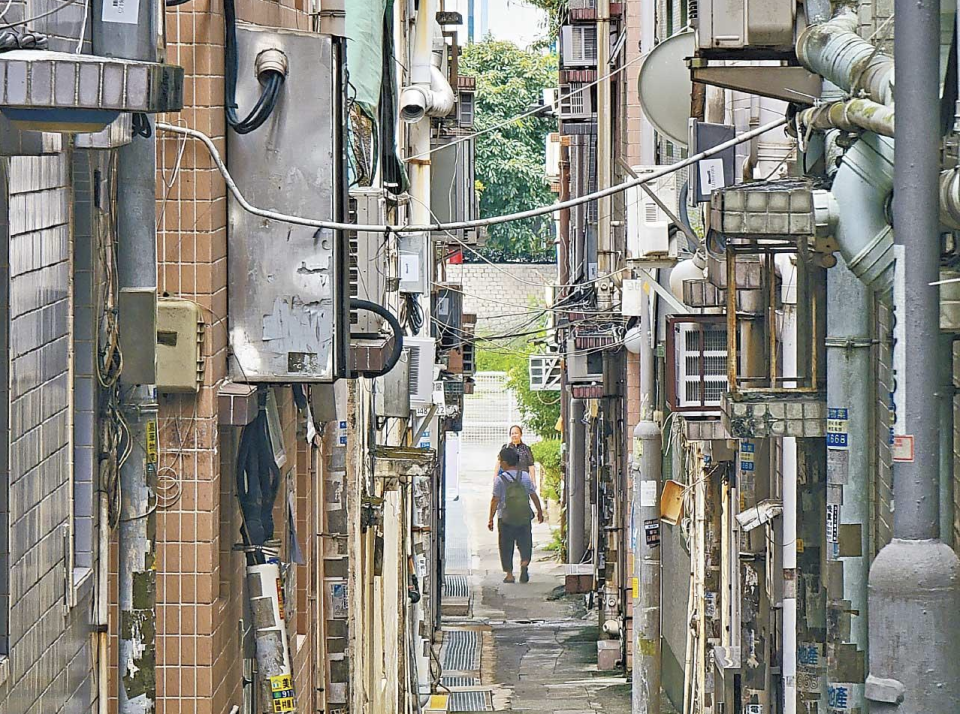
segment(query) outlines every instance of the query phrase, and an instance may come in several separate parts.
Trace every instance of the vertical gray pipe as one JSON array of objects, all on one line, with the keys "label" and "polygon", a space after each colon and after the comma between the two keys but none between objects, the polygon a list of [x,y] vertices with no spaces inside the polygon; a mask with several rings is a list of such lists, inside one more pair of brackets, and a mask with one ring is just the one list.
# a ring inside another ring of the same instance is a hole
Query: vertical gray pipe
[{"label": "vertical gray pipe", "polygon": [[827,507],[831,515],[827,535],[827,686],[845,691],[849,708],[854,711],[863,709],[865,659],[867,651],[867,581],[869,569],[869,488],[873,476],[871,468],[872,436],[871,371],[872,297],[870,288],[856,277],[842,261],[828,272],[827,353],[827,402],[832,412],[834,432],[827,449]]},{"label": "vertical gray pipe", "polygon": [[939,540],[939,441],[937,420],[939,352],[939,290],[930,284],[939,278],[939,218],[938,213],[940,0],[896,0],[895,73],[897,120],[895,151],[894,231],[897,262],[894,288],[895,326],[895,386],[894,540],[880,551],[871,568],[869,586],[869,675],[865,686],[871,714],[913,714],[960,711],[960,586],[960,564],[953,550]]},{"label": "vertical gray pipe", "polygon": [[[120,714],[149,714],[156,710],[156,539],[157,413],[155,384],[126,384],[123,391],[123,409],[133,450],[120,472],[121,495],[119,537],[119,675],[118,708]],[[119,198],[118,205],[118,271],[121,290],[153,291],[155,311],[157,276],[156,249],[156,140],[153,130],[148,138],[135,137],[130,144],[119,149],[118,172]],[[137,23],[103,21],[102,2],[94,3],[92,33],[94,53],[106,56],[156,62],[162,51],[162,2],[146,0],[132,5],[138,8]],[[156,335],[152,327],[145,330],[143,322],[127,321],[120,314],[120,333],[135,334],[148,353],[155,355]]]},{"label": "vertical gray pipe", "polygon": [[940,355],[942,363],[939,373],[941,377],[939,407],[940,467],[940,540],[949,547],[954,547],[954,525],[955,517],[954,494],[954,418],[953,339],[953,334],[942,333],[940,339]]},{"label": "vertical gray pipe", "polygon": [[634,563],[634,575],[637,579],[636,597],[633,604],[634,634],[632,685],[632,714],[661,714],[661,582],[660,517],[659,501],[662,464],[660,427],[653,421],[640,421],[634,429],[633,466],[633,496],[634,532],[636,540]]},{"label": "vertical gray pipe", "polygon": [[576,399],[571,400],[568,447],[569,455],[567,467],[567,540],[568,562],[574,564],[581,563],[585,553],[585,531],[584,527],[585,511],[585,459],[586,435],[583,421],[584,413],[584,401]]}]

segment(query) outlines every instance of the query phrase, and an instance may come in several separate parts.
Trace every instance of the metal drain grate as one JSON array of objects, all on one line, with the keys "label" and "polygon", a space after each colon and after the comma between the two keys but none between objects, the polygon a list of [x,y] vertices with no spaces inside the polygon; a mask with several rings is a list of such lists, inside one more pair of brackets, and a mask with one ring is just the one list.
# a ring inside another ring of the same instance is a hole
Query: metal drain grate
[{"label": "metal drain grate", "polygon": [[448,702],[449,712],[472,712],[493,711],[492,697],[489,692],[473,691],[467,692],[457,692],[451,693]]},{"label": "metal drain grate", "polygon": [[447,630],[444,637],[445,641],[442,657],[442,670],[461,671],[468,671],[479,670],[480,664],[480,636],[477,631],[467,630]]},{"label": "metal drain grate", "polygon": [[465,599],[469,597],[468,585],[466,576],[460,575],[446,575],[444,593],[446,597],[453,598],[461,598]]},{"label": "metal drain grate", "polygon": [[446,676],[441,678],[441,684],[443,687],[454,688],[466,688],[478,686],[480,685],[480,679],[476,677],[464,676]]}]

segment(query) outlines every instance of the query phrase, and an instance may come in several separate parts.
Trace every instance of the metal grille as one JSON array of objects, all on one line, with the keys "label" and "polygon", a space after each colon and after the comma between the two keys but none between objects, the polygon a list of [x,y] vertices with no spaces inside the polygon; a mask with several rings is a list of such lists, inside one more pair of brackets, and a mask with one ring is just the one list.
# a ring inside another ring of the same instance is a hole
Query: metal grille
[{"label": "metal grille", "polygon": [[441,685],[445,687],[454,688],[452,687],[462,688],[479,686],[481,681],[480,678],[467,676],[445,676],[441,678]]},{"label": "metal grille", "polygon": [[[514,393],[507,388],[507,375],[503,372],[480,372],[475,375],[474,394],[464,396],[464,411],[463,430],[461,434],[462,443],[501,444],[508,442],[509,429],[512,424],[522,424],[522,419]],[[532,434],[525,434],[525,442],[537,441]]]},{"label": "metal grille", "polygon": [[460,575],[446,575],[445,582],[444,593],[446,597],[453,598],[467,598],[469,595],[468,585],[466,576]]},{"label": "metal grille", "polygon": [[477,631],[469,630],[447,630],[444,636],[444,645],[442,653],[442,670],[465,671],[480,670],[480,636]]},{"label": "metal grille", "polygon": [[493,711],[492,698],[490,692],[480,691],[467,691],[465,692],[455,692],[450,695],[449,702],[449,711],[454,712],[466,712]]}]

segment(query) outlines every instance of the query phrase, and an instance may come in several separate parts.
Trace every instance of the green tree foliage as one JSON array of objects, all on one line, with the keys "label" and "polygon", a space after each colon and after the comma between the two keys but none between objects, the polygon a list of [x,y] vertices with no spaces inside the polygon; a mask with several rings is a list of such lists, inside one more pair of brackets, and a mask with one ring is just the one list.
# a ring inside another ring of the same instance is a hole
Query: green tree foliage
[{"label": "green tree foliage", "polygon": [[535,460],[542,466],[544,473],[543,495],[547,498],[554,501],[560,501],[561,481],[562,477],[561,470],[561,441],[555,437],[535,443],[531,447]]},{"label": "green tree foliage", "polygon": [[[555,199],[545,178],[545,143],[547,134],[556,130],[556,119],[533,115],[482,134],[477,138],[476,155],[477,188],[480,194],[480,214],[484,217],[516,212],[547,205]],[[557,56],[522,49],[510,42],[488,40],[464,47],[459,66],[461,74],[475,77],[477,82],[475,129],[481,132],[525,112],[532,106],[541,102],[543,89],[557,86]],[[488,242],[482,251],[488,259],[500,261],[528,261],[551,260],[554,254],[552,222],[549,216],[490,227]]]}]

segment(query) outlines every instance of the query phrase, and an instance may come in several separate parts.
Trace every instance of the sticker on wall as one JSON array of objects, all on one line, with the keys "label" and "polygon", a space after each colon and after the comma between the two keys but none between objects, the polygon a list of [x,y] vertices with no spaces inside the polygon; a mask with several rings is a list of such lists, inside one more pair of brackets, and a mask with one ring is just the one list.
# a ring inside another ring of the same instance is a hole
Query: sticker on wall
[{"label": "sticker on wall", "polygon": [[295,693],[293,689],[292,678],[290,674],[284,674],[270,677],[271,690],[273,710],[274,714],[295,711]]},{"label": "sticker on wall", "polygon": [[892,458],[894,462],[913,462],[915,459],[914,440],[914,436],[910,435],[896,435],[893,437],[892,450]]},{"label": "sticker on wall", "polygon": [[755,444],[747,441],[742,441],[740,447],[740,470],[744,472],[751,472],[755,470]]},{"label": "sticker on wall", "polygon": [[848,427],[849,421],[849,413],[847,408],[828,408],[826,444],[827,448],[832,449],[849,449]]},{"label": "sticker on wall", "polygon": [[660,544],[660,523],[659,519],[644,520],[644,532],[646,545],[649,547],[658,547]]}]

